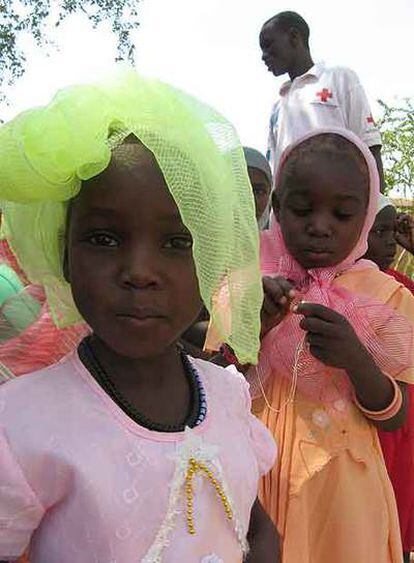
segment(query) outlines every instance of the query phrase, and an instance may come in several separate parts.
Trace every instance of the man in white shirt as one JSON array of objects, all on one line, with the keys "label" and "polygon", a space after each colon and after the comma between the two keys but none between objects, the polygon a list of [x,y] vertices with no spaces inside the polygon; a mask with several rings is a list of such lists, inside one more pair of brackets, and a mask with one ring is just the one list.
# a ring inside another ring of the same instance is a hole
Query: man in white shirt
[{"label": "man in white shirt", "polygon": [[269,20],[264,24],[260,34],[260,45],[263,54],[262,58],[271,73],[278,77],[288,72],[290,80],[284,83],[280,89],[280,98],[273,107],[270,122],[268,157],[274,170],[282,152],[289,144],[313,129],[324,127],[339,127],[351,130],[367,144],[376,160],[380,176],[382,190],[384,186],[381,153],[381,136],[372,116],[367,97],[356,73],[350,69],[343,67],[328,67],[322,62],[314,64],[309,47],[309,27],[303,18],[295,12],[282,12]]}]

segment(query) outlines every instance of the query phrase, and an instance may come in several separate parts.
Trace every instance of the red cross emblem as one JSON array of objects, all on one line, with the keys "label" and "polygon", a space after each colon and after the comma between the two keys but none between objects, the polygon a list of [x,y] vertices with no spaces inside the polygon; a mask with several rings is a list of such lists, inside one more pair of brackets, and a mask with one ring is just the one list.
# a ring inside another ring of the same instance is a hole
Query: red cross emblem
[{"label": "red cross emblem", "polygon": [[328,91],[330,90],[326,88],[323,88],[322,91],[321,91],[316,94],[319,98],[320,97],[321,102],[327,102],[328,100],[329,99],[333,97],[332,92]]},{"label": "red cross emblem", "polygon": [[375,122],[373,117],[372,116],[371,114],[368,118],[367,116],[367,120],[368,124],[376,125],[375,124]]}]

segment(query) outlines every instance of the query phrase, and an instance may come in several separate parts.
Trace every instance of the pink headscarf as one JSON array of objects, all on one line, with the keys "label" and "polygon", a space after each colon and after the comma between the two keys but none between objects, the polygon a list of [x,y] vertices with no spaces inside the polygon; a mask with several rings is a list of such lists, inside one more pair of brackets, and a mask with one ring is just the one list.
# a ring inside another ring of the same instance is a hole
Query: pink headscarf
[{"label": "pink headscarf", "polygon": [[[412,326],[406,319],[382,303],[371,298],[353,293],[333,283],[338,275],[351,270],[379,269],[374,263],[362,259],[368,248],[368,236],[376,217],[379,197],[379,179],[376,163],[369,149],[359,138],[349,131],[340,129],[322,129],[313,131],[288,147],[282,155],[276,178],[276,186],[279,186],[282,170],[292,152],[306,140],[324,134],[336,134],[348,140],[357,147],[362,154],[368,166],[370,191],[365,221],[358,241],[349,255],[340,263],[335,266],[305,270],[293,257],[286,248],[280,226],[272,215],[270,230],[261,234],[261,260],[262,274],[269,276],[282,276],[292,281],[302,300],[323,305],[340,313],[350,322],[361,341],[371,353],[380,369],[392,376],[412,365]],[[351,398],[351,388],[344,370],[329,368],[313,357],[304,343],[305,332],[299,327],[301,315],[289,314],[284,320],[267,334],[263,340],[259,361],[258,370],[263,382],[273,371],[289,378],[297,378],[297,388],[306,395],[329,406],[341,403],[338,399]],[[329,383],[335,374],[335,385]]]},{"label": "pink headscarf", "polygon": [[[316,279],[333,279],[338,273],[355,267],[357,260],[364,256],[368,248],[368,236],[377,215],[380,192],[380,182],[376,162],[369,149],[356,135],[345,129],[331,128],[333,129],[317,129],[307,134],[286,148],[281,157],[274,185],[279,186],[283,169],[291,153],[300,145],[307,140],[325,134],[336,134],[346,139],[356,146],[362,154],[368,166],[370,191],[367,211],[365,221],[358,242],[348,257],[338,265],[330,267],[306,271],[295,261],[286,248],[280,227],[273,214],[271,220],[270,230],[263,233],[261,240],[261,266],[263,275],[271,275],[277,273],[295,281],[310,276]],[[376,268],[374,263],[365,260],[357,265],[358,269],[362,266]]]}]

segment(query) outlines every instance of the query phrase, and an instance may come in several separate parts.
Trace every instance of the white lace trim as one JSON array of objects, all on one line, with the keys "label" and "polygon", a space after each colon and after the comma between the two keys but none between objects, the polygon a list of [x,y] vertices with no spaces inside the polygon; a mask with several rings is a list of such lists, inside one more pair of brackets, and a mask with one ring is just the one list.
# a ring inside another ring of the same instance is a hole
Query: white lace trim
[{"label": "white lace trim", "polygon": [[[174,459],[176,465],[173,479],[171,485],[167,512],[153,543],[140,563],[162,563],[162,556],[165,549],[169,544],[169,538],[176,524],[177,517],[184,512],[179,508],[180,500],[185,499],[185,481],[190,459],[194,458],[199,462],[205,463],[213,469],[229,502],[233,515],[233,526],[244,556],[248,553],[247,533],[236,513],[235,506],[228,487],[224,479],[224,473],[218,458],[219,447],[212,445],[208,445],[195,433],[191,429],[186,428],[184,442],[178,445]],[[217,556],[207,556],[201,563],[220,563],[222,559],[210,559]]]},{"label": "white lace trim", "polygon": [[219,557],[215,554],[211,554],[203,558],[200,563],[224,563],[224,561]]}]

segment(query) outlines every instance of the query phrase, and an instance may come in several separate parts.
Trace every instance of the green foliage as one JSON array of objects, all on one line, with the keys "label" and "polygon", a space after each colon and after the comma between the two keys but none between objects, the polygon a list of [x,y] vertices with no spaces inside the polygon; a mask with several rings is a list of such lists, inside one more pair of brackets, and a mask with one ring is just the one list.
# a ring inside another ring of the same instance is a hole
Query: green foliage
[{"label": "green foliage", "polygon": [[396,193],[401,197],[410,198],[414,197],[414,101],[408,98],[401,101],[395,106],[391,106],[380,100],[379,101],[383,111],[382,117],[379,123],[381,129],[383,146],[382,149],[382,155],[384,166],[384,173],[387,192],[391,190]]},{"label": "green foliage", "polygon": [[68,16],[77,13],[83,13],[88,17],[94,28],[105,22],[109,23],[118,43],[118,53],[117,60],[128,60],[133,62],[135,47],[131,38],[131,32],[139,26],[137,6],[140,0],[0,0],[0,86],[11,83],[25,72],[26,57],[19,40],[21,35],[25,33],[32,37],[40,47],[51,46],[47,31],[50,26],[58,27]]}]

